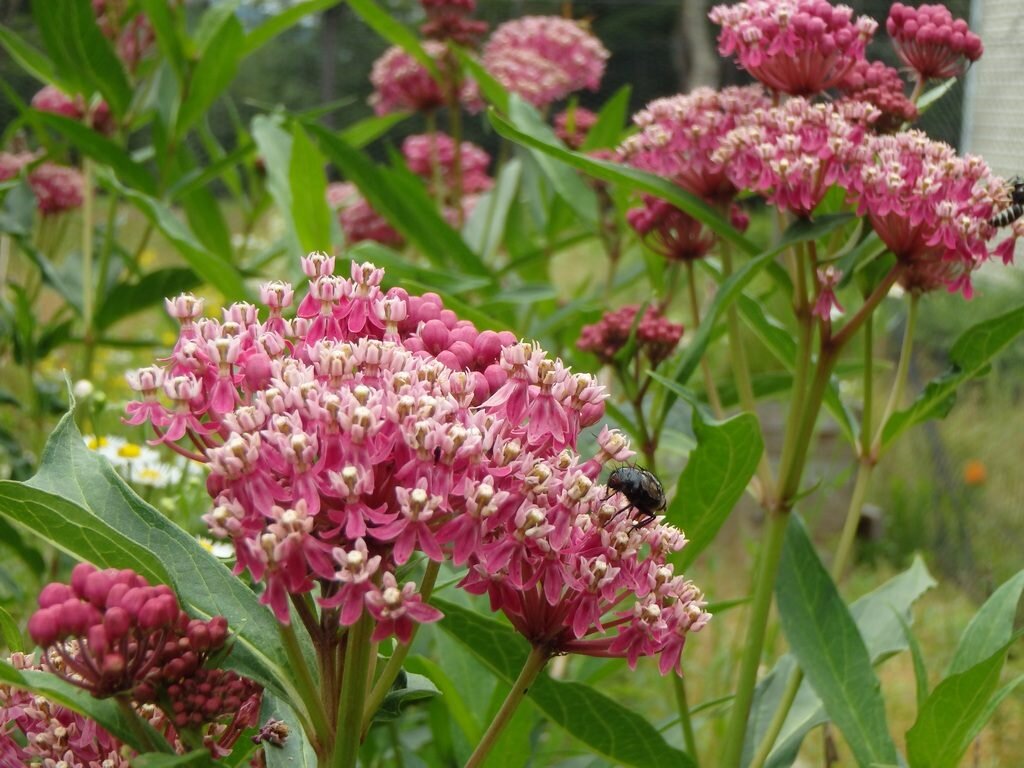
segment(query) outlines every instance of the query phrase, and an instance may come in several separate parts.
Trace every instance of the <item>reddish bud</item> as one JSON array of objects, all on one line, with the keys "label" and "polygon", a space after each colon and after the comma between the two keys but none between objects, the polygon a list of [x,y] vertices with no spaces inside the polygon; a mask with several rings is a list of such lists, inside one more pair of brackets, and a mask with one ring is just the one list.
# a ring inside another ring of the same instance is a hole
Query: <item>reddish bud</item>
[{"label": "reddish bud", "polygon": [[497,361],[503,345],[499,334],[491,330],[486,330],[479,333],[473,344],[478,366],[484,367]]},{"label": "reddish bud", "polygon": [[73,568],[72,572],[70,585],[75,594],[84,598],[85,594],[85,587],[86,579],[98,570],[94,566],[88,563],[80,563]]},{"label": "reddish bud", "polygon": [[123,608],[117,607],[107,608],[107,610],[104,615],[103,624],[109,637],[113,640],[118,640],[127,634],[131,628],[132,624],[131,616]]},{"label": "reddish bud", "polygon": [[48,608],[51,606],[60,604],[74,597],[71,589],[68,585],[54,582],[46,585],[40,593],[38,600],[38,604],[40,608]]},{"label": "reddish bud", "polygon": [[61,637],[61,623],[58,618],[60,610],[48,607],[35,612],[28,621],[28,632],[33,641],[38,645],[45,648],[56,642]]},{"label": "reddish bud", "polygon": [[448,329],[443,321],[439,319],[432,319],[425,323],[419,334],[424,343],[426,350],[436,355],[440,351],[447,348],[449,343],[449,333]]}]

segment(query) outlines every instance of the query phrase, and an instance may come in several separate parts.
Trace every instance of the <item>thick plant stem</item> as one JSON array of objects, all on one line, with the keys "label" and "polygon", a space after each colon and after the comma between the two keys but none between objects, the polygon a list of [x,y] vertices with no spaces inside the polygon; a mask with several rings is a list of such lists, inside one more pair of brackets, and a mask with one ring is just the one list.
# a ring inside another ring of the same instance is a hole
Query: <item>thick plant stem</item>
[{"label": "thick plant stem", "polygon": [[739,678],[726,734],[721,763],[724,768],[739,768],[747,723],[762,653],[768,618],[772,602],[773,589],[785,532],[789,518],[788,512],[780,510],[770,513],[762,542],[746,633],[746,641],[741,659]]},{"label": "thick plant stem", "polygon": [[346,648],[344,664],[344,676],[341,688],[341,697],[335,734],[335,741],[330,768],[353,768],[356,764],[361,741],[363,714],[367,691],[367,674],[371,658],[371,637],[374,625],[372,617],[365,612],[356,624],[351,627],[346,638]]},{"label": "thick plant stem", "polygon": [[685,747],[695,767],[699,766],[695,735],[690,714],[684,678],[673,673],[673,685],[676,697]]},{"label": "thick plant stem", "polygon": [[280,633],[288,659],[294,673],[293,684],[308,714],[315,734],[307,734],[314,745],[325,743],[330,734],[330,728],[317,692],[317,686],[302,653],[294,627],[290,625],[279,624]]},{"label": "thick plant stem", "polygon": [[[714,380],[710,365],[706,356],[702,356],[700,363],[704,379],[706,395],[716,418],[720,419],[724,418],[724,411]],[[696,287],[696,276],[693,261],[687,260],[686,265],[691,316],[691,322],[694,332],[700,327],[700,305]]]},{"label": "thick plant stem", "polygon": [[494,746],[503,730],[507,726],[522,700],[550,657],[545,648],[533,647],[522,669],[497,714],[466,764],[464,768],[475,768],[482,764]]},{"label": "thick plant stem", "polygon": [[[374,716],[400,672],[410,650],[420,624],[413,624],[413,634],[407,643],[397,644],[390,658],[373,686],[364,706],[362,732],[366,733]],[[440,567],[440,563],[429,561],[419,591],[424,601],[428,600],[435,584]]]}]

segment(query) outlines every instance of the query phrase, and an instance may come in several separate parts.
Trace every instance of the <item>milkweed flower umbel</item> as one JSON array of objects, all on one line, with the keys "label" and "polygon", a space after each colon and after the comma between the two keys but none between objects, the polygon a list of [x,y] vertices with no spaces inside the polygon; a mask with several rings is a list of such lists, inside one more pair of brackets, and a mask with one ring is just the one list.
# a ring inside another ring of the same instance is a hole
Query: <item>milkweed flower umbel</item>
[{"label": "milkweed flower umbel", "polygon": [[856,202],[858,215],[866,216],[877,234],[896,257],[903,269],[899,283],[909,291],[929,291],[945,285],[949,290],[971,295],[971,273],[994,254],[1008,262],[1012,257],[1017,232],[990,251],[988,242],[996,232],[988,221],[1007,195],[1005,181],[993,175],[984,161],[975,156],[959,157],[950,145],[932,140],[920,131],[912,130],[890,135],[870,136],[865,140],[863,162],[852,169],[847,182],[851,198]]},{"label": "milkweed flower umbel", "polygon": [[[426,67],[401,47],[393,46],[385,51],[373,64],[370,77],[374,90],[370,98],[370,104],[378,115],[382,115],[405,110],[421,112],[429,112],[446,104],[445,90],[450,84],[436,81]],[[466,81],[461,86],[459,94],[461,102],[471,109],[480,108],[479,94],[474,81]],[[446,45],[435,40],[425,40],[422,45],[424,51],[436,62],[441,62],[446,53]],[[439,73],[444,76],[445,67],[439,67]]]},{"label": "milkweed flower umbel", "polygon": [[857,60],[861,59],[877,28],[877,21],[863,15],[854,20],[852,8],[844,5],[834,6],[826,0],[750,0],[732,5],[714,6],[708,17],[722,27],[717,40],[720,55],[735,57],[739,65],[762,83],[778,92],[799,96],[811,96],[836,86]]},{"label": "milkweed flower umbel", "polygon": [[926,4],[915,8],[897,2],[892,5],[886,23],[887,32],[892,39],[900,59],[922,79],[946,79],[960,76],[966,70],[967,66],[980,58],[983,52],[982,40],[969,30],[967,22],[961,19],[954,19],[949,9],[939,4],[930,5]]},{"label": "milkweed flower umbel", "polygon": [[656,366],[673,352],[683,334],[683,325],[670,322],[654,306],[648,306],[642,317],[638,319],[639,306],[631,305],[605,314],[598,323],[583,326],[576,346],[581,350],[594,353],[603,363],[611,363],[616,354],[626,345],[635,328],[635,337],[639,353],[645,354],[652,366]]},{"label": "milkweed flower umbel", "polygon": [[84,193],[84,180],[82,175],[77,169],[48,162],[39,163],[33,167],[28,167],[37,159],[34,154],[27,152],[16,153],[0,152],[0,182],[17,177],[24,169],[28,168],[27,179],[36,198],[37,210],[44,215],[53,215],[76,209],[82,205]]},{"label": "milkweed flower umbel", "polygon": [[[315,252],[302,261],[310,288],[282,333],[268,330],[248,305],[228,307],[223,320],[191,320],[196,332],[181,340],[167,364],[166,377],[192,376],[201,386],[190,407],[203,428],[189,433],[205,450],[213,508],[205,518],[213,535],[234,542],[238,572],[245,570],[266,587],[261,598],[282,622],[290,621],[289,600],[319,588],[320,602],[345,627],[368,615],[375,624],[374,638],[408,640],[415,625],[441,618],[411,584],[398,581],[397,570],[417,556],[470,568],[463,588],[491,594],[492,603],[512,617],[530,614],[547,622],[542,632],[532,623],[517,625],[531,640],[597,654],[629,657],[666,653],[668,668],[677,667],[681,637],[707,620],[699,592],[672,577],[655,589],[648,578],[685,539],[679,531],[659,523],[637,530],[629,514],[613,514],[628,503],[596,482],[604,464],[629,458],[628,444],[619,433],[603,430],[597,455],[585,460],[574,451],[580,431],[602,419],[605,392],[591,376],[573,372],[533,343],[519,341],[512,333],[480,330],[445,307],[437,295],[412,296],[399,287],[383,290],[383,270],[353,262],[348,279],[335,274],[335,259]],[[240,345],[227,373],[237,392],[237,404],[223,411],[215,403],[214,385],[221,374],[210,345]],[[633,613],[636,599],[661,607],[663,619],[652,623],[648,612]],[[134,410],[149,415],[159,432],[166,418],[148,409]]]},{"label": "milkweed flower umbel", "polygon": [[483,63],[488,72],[504,86],[538,108],[542,108],[584,88],[597,91],[610,53],[597,38],[575,21],[555,16],[526,16],[504,23],[496,28],[483,49]]}]

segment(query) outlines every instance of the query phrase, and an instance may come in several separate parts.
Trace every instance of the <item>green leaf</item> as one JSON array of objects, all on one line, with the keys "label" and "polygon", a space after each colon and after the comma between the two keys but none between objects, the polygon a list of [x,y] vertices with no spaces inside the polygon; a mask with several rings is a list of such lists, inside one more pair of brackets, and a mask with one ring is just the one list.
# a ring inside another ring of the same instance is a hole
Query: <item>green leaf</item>
[{"label": "green leaf", "polygon": [[363,154],[323,127],[311,123],[307,127],[316,137],[329,160],[342,171],[349,180],[355,183],[372,207],[389,221],[407,240],[415,245],[436,267],[443,268],[454,265],[462,272],[477,275],[487,275],[487,269],[477,254],[468,247],[458,232],[452,229],[437,211],[437,207],[419,180],[397,169],[377,166]]},{"label": "green leaf", "polygon": [[426,68],[435,79],[440,79],[440,75],[436,64],[423,48],[416,34],[398,22],[388,13],[371,0],[345,0],[348,4],[364,21],[369,26],[383,38],[389,42],[402,48]]},{"label": "green leaf", "polygon": [[960,673],[988,658],[991,654],[1008,643],[1013,636],[1018,604],[1024,587],[1024,569],[999,587],[988,599],[971,620],[962,636],[949,667],[949,674]]},{"label": "green leaf", "polygon": [[115,115],[122,116],[128,109],[132,96],[132,90],[120,60],[97,24],[91,0],[32,0],[33,16],[61,81],[88,99],[97,91],[103,95]]},{"label": "green leaf", "polygon": [[629,105],[632,89],[630,85],[623,85],[615,93],[603,106],[599,113],[596,121],[588,133],[581,147],[581,152],[588,152],[598,149],[615,147],[619,144],[629,112]]},{"label": "green leaf", "polygon": [[408,704],[432,698],[440,695],[440,691],[427,676],[403,671],[399,676],[392,688],[386,695],[379,710],[373,716],[374,722],[384,722],[397,720],[401,715],[403,710]]},{"label": "green leaf", "polygon": [[18,625],[7,610],[0,606],[0,637],[2,637],[4,644],[10,652],[16,652],[23,651],[25,647],[24,640]]},{"label": "green leaf", "polygon": [[908,622],[899,613],[895,612],[902,628],[906,642],[910,650],[914,670],[915,682],[916,704],[919,713],[928,697],[928,673],[921,648]]},{"label": "green leaf", "polygon": [[164,0],[141,0],[141,6],[152,27],[161,51],[173,70],[179,82],[183,82],[186,74],[187,61],[182,38],[184,33],[181,23],[183,14],[176,13],[171,4]]},{"label": "green leaf", "polygon": [[761,250],[740,233],[717,211],[703,200],[661,177],[638,169],[604,160],[599,160],[578,152],[573,152],[523,132],[507,119],[492,109],[487,112],[489,120],[499,134],[506,138],[528,147],[539,150],[583,171],[594,178],[619,184],[628,189],[645,192],[663,199],[700,221],[721,237],[731,242],[750,255],[756,254]]},{"label": "green leaf", "polygon": [[395,112],[384,115],[365,118],[347,127],[340,132],[341,139],[354,148],[359,149],[367,145],[384,134],[394,126],[409,118],[411,113],[407,112]]},{"label": "green leaf", "polygon": [[487,260],[495,254],[503,239],[510,209],[515,202],[521,177],[522,163],[515,159],[508,162],[501,168],[493,188],[480,197],[463,230],[463,236],[470,248]]},{"label": "green leaf", "polygon": [[938,684],[919,713],[916,721],[906,734],[907,756],[911,768],[956,768],[960,763],[960,759],[993,711],[989,704],[996,692],[1008,645],[998,649],[988,657],[960,672],[952,674]]},{"label": "green leaf", "polygon": [[[83,689],[69,683],[48,672],[36,670],[19,670],[6,661],[0,661],[0,682],[17,688],[35,693],[93,720],[121,741],[139,751],[145,751],[136,736],[126,717],[112,699],[96,699]],[[158,744],[162,739],[151,726],[145,725]]]},{"label": "green leaf", "polygon": [[501,112],[507,114],[509,108],[510,92],[494,78],[474,55],[457,46],[452,47],[463,68],[477,84],[480,92],[488,103],[494,106]]},{"label": "green leaf", "polygon": [[[713,301],[706,309],[700,326],[683,353],[672,361],[668,361],[669,370],[665,376],[684,386],[697,368],[711,339],[716,324],[730,304],[741,294],[744,289],[777,255],[777,250],[773,249],[760,255],[746,263],[732,275],[721,283]],[[676,400],[677,395],[669,390],[662,403],[661,411],[655,421],[656,424],[663,424],[668,412]]]},{"label": "green leaf", "polygon": [[258,602],[257,595],[189,535],[137,496],[101,456],[87,450],[70,411],[60,422],[44,448],[40,470],[27,484],[0,481],[0,513],[26,526],[58,548],[101,567],[132,568],[151,581],[170,584],[177,593],[184,609],[195,617],[225,616],[235,636],[235,643],[226,663],[276,692],[291,691],[290,676],[283,666],[286,656],[273,614]]},{"label": "green leaf", "polygon": [[[529,698],[547,717],[587,745],[591,749],[618,765],[641,766],[645,768],[686,768],[694,762],[684,753],[669,746],[658,731],[647,721],[631,710],[587,685],[553,680],[542,673],[529,690]],[[486,666],[508,685],[515,680],[528,655],[528,646],[525,640],[505,625],[460,606],[434,598],[432,602],[446,614],[440,626],[469,650]]]},{"label": "green leaf", "polygon": [[679,478],[675,495],[668,507],[667,519],[685,532],[688,542],[677,561],[678,567],[685,570],[711,542],[741,497],[758,464],[763,448],[759,424],[755,415],[745,413],[721,422],[704,422],[698,410],[693,409],[693,426],[697,448],[691,452],[686,466]]},{"label": "green leaf", "polygon": [[279,720],[288,725],[289,733],[282,746],[266,744],[263,749],[266,760],[266,768],[318,768],[318,761],[314,750],[306,737],[294,712],[290,706],[275,695],[264,693],[259,722],[263,724],[272,719]]},{"label": "green leaf", "polygon": [[[454,674],[449,674],[455,665],[450,663],[452,657],[456,655],[453,651],[460,651],[462,647],[453,645],[449,648],[444,647],[445,661],[449,663],[441,664],[422,656],[410,656],[406,662],[406,668],[428,677],[438,690],[444,705],[451,718],[470,744],[476,744],[483,734],[483,730],[474,713],[482,710],[471,706],[472,702],[460,694],[455,680],[461,680],[464,685],[469,676]],[[469,654],[465,651],[461,651],[465,655]],[[458,660],[463,660],[463,655]]]},{"label": "green leaf", "polygon": [[948,412],[950,401],[959,386],[979,374],[992,359],[1018,337],[1024,329],[1024,307],[1020,307],[1009,312],[974,325],[962,334],[952,346],[949,354],[951,366],[947,372],[929,382],[912,406],[893,415],[883,428],[883,445],[887,445],[909,427]]},{"label": "green leaf", "polygon": [[888,731],[884,704],[879,683],[872,668],[868,651],[850,613],[816,554],[802,522],[793,513],[786,531],[775,592],[783,631],[805,675],[821,699],[830,718],[842,732],[859,764],[866,765],[873,763],[897,764],[896,750]]},{"label": "green leaf", "polygon": [[124,282],[118,284],[106,294],[94,320],[96,329],[102,331],[108,328],[118,321],[161,302],[165,298],[172,297],[201,285],[199,280],[191,269],[175,267],[169,267],[146,273],[136,282]]},{"label": "green leaf", "polygon": [[183,755],[170,755],[154,753],[141,754],[131,760],[132,768],[205,768],[209,766],[213,768],[223,764],[214,761],[207,749],[198,749]]},{"label": "green leaf", "polygon": [[30,45],[22,38],[5,26],[0,26],[0,43],[19,67],[34,77],[44,85],[58,83],[60,79],[52,62],[41,52]]},{"label": "green leaf", "polygon": [[175,247],[198,275],[217,289],[228,299],[240,300],[250,296],[237,269],[225,258],[208,250],[201,244],[168,207],[156,199],[125,186],[108,174],[101,174],[103,183],[115,189],[143,213]]},{"label": "green leaf", "polygon": [[[558,195],[564,199],[580,219],[590,225],[595,225],[597,220],[597,201],[593,190],[576,171],[562,163],[552,159],[547,153],[531,148],[531,152],[542,171]],[[537,110],[514,93],[510,98],[509,107],[509,118],[518,129],[536,140],[556,148],[565,149],[563,145],[554,132],[541,118]]]},{"label": "green leaf", "polygon": [[184,212],[190,229],[196,238],[210,253],[214,254],[224,261],[230,263],[233,259],[233,249],[231,243],[231,233],[216,196],[207,188],[198,188],[180,196],[179,202]]},{"label": "green leaf", "polygon": [[214,102],[228,87],[236,75],[241,58],[245,37],[241,24],[233,13],[225,16],[207,44],[188,81],[178,116],[175,134],[182,137],[209,109]]},{"label": "green leaf", "polygon": [[122,147],[79,121],[62,116],[45,112],[33,111],[33,120],[58,132],[80,151],[98,163],[108,166],[125,183],[147,194],[154,194],[156,189],[155,181],[146,168],[134,161]]},{"label": "green leaf", "polygon": [[[872,664],[876,664],[908,646],[905,636],[896,637],[893,630],[906,623],[912,604],[936,583],[918,555],[909,569],[897,575],[876,589],[853,602],[849,609],[865,642]],[[829,720],[820,699],[806,679],[800,685],[797,696],[766,763],[766,768],[781,768],[792,765],[804,738],[811,729]],[[785,654],[769,674],[758,682],[743,751],[747,761],[752,757],[755,744],[759,744],[777,708],[795,666],[793,654]]]},{"label": "green leaf", "polygon": [[33,224],[36,213],[36,199],[30,183],[22,177],[6,192],[0,212],[0,232],[16,236],[27,236],[33,231]]},{"label": "green leaf", "polygon": [[304,252],[330,249],[331,239],[331,213],[326,198],[326,177],[324,171],[325,161],[300,124],[293,124],[289,172],[292,208],[291,214],[299,242]]},{"label": "green leaf", "polygon": [[284,10],[272,14],[262,23],[253,29],[245,38],[241,54],[243,58],[249,56],[264,46],[276,37],[297,24],[307,16],[330,8],[338,4],[341,0],[307,0],[292,5]]}]

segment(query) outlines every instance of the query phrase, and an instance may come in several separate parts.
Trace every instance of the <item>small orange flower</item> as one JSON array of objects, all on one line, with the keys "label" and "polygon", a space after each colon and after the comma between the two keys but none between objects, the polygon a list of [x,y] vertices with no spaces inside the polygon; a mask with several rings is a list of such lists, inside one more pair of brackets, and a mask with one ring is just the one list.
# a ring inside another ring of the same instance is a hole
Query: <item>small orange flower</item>
[{"label": "small orange flower", "polygon": [[965,463],[963,471],[963,480],[966,485],[971,486],[979,486],[985,483],[987,479],[987,469],[985,465],[981,460],[975,459],[971,459]]}]

